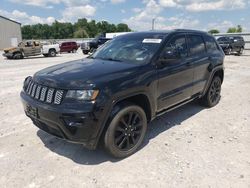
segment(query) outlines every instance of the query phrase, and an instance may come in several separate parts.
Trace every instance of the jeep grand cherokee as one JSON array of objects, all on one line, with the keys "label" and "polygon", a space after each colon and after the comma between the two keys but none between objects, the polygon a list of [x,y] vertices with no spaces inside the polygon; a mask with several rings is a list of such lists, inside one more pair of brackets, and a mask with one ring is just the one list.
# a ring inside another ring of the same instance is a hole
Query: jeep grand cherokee
[{"label": "jeep grand cherokee", "polygon": [[87,58],[54,66],[44,69],[25,79],[21,96],[26,115],[30,118],[37,127],[55,136],[66,139],[72,142],[80,143],[91,149],[95,149],[101,139],[107,151],[116,157],[127,157],[136,151],[142,143],[147,129],[147,124],[159,115],[176,108],[197,98],[209,107],[215,106],[220,100],[221,85],[223,81],[224,71],[223,67],[224,53],[212,36],[204,32],[189,30],[174,30],[172,31],[165,31],[137,32],[119,36],[104,45]]}]

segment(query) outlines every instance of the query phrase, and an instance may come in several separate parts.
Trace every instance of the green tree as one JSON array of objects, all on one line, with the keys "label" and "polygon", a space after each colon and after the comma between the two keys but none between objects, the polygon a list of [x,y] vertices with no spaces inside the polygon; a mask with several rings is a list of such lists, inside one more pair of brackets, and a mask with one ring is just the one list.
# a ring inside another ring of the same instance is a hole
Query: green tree
[{"label": "green tree", "polygon": [[243,30],[241,25],[236,26],[238,27],[232,27],[228,29],[227,33],[241,33]]},{"label": "green tree", "polygon": [[212,29],[207,32],[211,34],[216,34],[220,33],[220,31],[216,29]]},{"label": "green tree", "polygon": [[131,30],[128,26],[128,25],[123,23],[119,23],[117,26],[117,30],[115,31],[120,32],[130,32]]},{"label": "green tree", "polygon": [[79,38],[90,37],[94,37],[103,33],[112,32],[126,32],[131,31],[127,24],[120,23],[119,25],[111,24],[106,21],[97,22],[97,24],[95,20],[88,21],[86,18],[80,18],[82,19],[78,19],[76,23],[72,24],[73,23],[63,23],[56,21],[50,25],[46,24],[42,24],[28,25],[22,26],[22,35],[24,39],[60,39],[76,37]]},{"label": "green tree", "polygon": [[81,28],[79,28],[76,32],[75,30],[73,37],[76,38],[89,38],[89,36],[85,29]]}]

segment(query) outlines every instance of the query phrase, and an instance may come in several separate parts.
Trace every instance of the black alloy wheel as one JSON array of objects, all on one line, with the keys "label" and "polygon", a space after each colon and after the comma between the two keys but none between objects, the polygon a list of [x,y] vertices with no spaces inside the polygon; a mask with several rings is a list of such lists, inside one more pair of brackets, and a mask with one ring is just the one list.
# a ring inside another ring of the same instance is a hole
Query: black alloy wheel
[{"label": "black alloy wheel", "polygon": [[145,135],[147,127],[147,120],[146,115],[144,111],[141,107],[134,105],[129,105],[120,109],[116,115],[115,115],[110,124],[105,134],[104,142],[105,144],[106,149],[115,157],[121,158],[126,157],[134,153],[138,148],[141,144]]},{"label": "black alloy wheel", "polygon": [[215,76],[212,81],[208,90],[206,94],[202,99],[202,102],[208,107],[212,107],[218,104],[220,100],[221,96],[220,94],[221,92],[221,86],[222,82],[220,77],[216,76]]},{"label": "black alloy wheel", "polygon": [[114,138],[116,147],[122,150],[128,150],[132,148],[137,144],[140,137],[142,133],[142,120],[139,114],[135,111],[131,111],[121,117],[116,127],[115,132]]}]

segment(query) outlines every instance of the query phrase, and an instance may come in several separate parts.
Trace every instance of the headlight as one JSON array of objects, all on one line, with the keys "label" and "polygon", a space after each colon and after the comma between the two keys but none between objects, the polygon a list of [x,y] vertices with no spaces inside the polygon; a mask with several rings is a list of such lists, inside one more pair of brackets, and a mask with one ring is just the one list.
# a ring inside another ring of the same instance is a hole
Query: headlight
[{"label": "headlight", "polygon": [[97,96],[99,92],[98,90],[68,90],[67,95],[66,93],[66,98],[68,98],[80,100],[92,100],[96,99]]}]

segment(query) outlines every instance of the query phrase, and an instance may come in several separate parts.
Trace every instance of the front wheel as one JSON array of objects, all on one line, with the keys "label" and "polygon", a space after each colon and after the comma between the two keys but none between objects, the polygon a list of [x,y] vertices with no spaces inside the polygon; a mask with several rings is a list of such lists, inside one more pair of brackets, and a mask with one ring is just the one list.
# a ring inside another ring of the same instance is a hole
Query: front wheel
[{"label": "front wheel", "polygon": [[215,76],[212,81],[205,95],[201,99],[202,104],[203,104],[208,107],[213,107],[219,103],[221,97],[220,92],[221,94],[221,87],[222,81],[220,77],[219,76]]},{"label": "front wheel", "polygon": [[17,52],[13,55],[13,59],[23,59],[23,56],[21,52]]},{"label": "front wheel", "polygon": [[147,120],[146,115],[143,109],[140,107],[136,105],[130,104],[132,105],[127,105],[120,109],[117,113],[113,118],[105,134],[104,141],[104,143],[105,147],[110,154],[115,157],[119,158],[123,158],[128,156],[134,153],[139,147],[141,145],[145,135],[147,128]]}]

